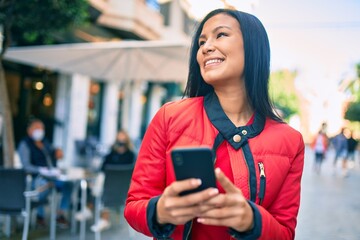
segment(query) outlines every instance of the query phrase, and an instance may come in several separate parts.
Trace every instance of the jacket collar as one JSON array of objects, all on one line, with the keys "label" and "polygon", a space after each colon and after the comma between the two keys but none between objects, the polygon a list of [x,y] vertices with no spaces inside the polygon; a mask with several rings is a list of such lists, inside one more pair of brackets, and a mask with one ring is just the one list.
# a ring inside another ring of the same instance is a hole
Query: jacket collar
[{"label": "jacket collar", "polygon": [[266,118],[255,112],[254,121],[248,125],[244,126],[236,127],[226,115],[223,110],[221,106],[217,96],[214,91],[204,96],[204,107],[208,117],[211,122],[219,132],[219,134],[216,140],[218,141],[219,137],[222,139],[220,143],[214,143],[216,149],[224,139],[225,140],[228,141],[233,148],[237,150],[250,138],[252,138],[260,134],[264,127]]}]

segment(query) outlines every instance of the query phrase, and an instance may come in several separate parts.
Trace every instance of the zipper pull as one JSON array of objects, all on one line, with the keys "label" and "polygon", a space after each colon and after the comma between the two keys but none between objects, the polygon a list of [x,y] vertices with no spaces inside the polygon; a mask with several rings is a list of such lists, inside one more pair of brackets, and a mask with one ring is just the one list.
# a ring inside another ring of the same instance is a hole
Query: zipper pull
[{"label": "zipper pull", "polygon": [[261,162],[258,163],[258,164],[260,171],[260,177],[265,177],[264,164]]},{"label": "zipper pull", "polygon": [[260,176],[260,184],[258,198],[259,196],[259,205],[262,205],[262,203],[264,199],[265,195],[266,183],[265,171],[263,162],[259,162],[258,164],[260,172],[259,174]]}]

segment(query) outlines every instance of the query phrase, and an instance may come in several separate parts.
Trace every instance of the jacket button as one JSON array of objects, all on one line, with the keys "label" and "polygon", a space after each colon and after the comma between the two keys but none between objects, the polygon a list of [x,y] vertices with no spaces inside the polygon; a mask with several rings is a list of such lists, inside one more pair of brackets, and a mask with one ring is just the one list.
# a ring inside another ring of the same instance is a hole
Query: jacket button
[{"label": "jacket button", "polygon": [[244,135],[247,135],[247,130],[242,130],[242,132],[240,132]]},{"label": "jacket button", "polygon": [[241,141],[241,136],[237,134],[233,136],[233,141],[238,143],[239,142]]}]

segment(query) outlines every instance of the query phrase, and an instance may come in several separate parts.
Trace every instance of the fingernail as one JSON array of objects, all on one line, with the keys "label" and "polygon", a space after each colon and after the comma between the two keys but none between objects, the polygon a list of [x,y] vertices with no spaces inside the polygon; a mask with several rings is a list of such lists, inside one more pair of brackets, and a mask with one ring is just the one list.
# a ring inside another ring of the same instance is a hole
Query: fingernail
[{"label": "fingernail", "polygon": [[221,171],[221,169],[220,168],[216,168],[215,171],[216,173],[220,173]]},{"label": "fingernail", "polygon": [[219,190],[217,188],[213,188],[209,191],[209,195],[211,196],[215,195],[219,193]]},{"label": "fingernail", "polygon": [[191,184],[195,186],[197,186],[201,185],[201,179],[194,179],[196,180],[192,180]]},{"label": "fingernail", "polygon": [[197,218],[197,222],[201,223],[205,221],[204,220],[203,218]]}]

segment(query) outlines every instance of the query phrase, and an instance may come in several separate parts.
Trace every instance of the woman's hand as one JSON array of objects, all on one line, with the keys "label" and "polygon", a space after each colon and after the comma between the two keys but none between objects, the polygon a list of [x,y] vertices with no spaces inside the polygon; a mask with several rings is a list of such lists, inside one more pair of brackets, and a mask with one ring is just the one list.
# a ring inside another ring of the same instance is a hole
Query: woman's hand
[{"label": "woman's hand", "polygon": [[203,224],[210,225],[223,226],[230,227],[240,232],[249,231],[253,226],[253,212],[247,200],[243,195],[240,189],[239,189],[223,174],[218,167],[215,171],[217,180],[221,185],[225,191],[225,194],[220,194],[210,199],[202,204],[202,213],[198,217],[197,221]]},{"label": "woman's hand", "polygon": [[157,219],[158,223],[163,224],[170,223],[175,225],[179,225],[184,224],[188,221],[198,216],[206,208],[201,207],[201,203],[207,201],[218,194],[218,189],[214,188],[210,188],[199,192],[183,196],[179,196],[180,193],[186,190],[190,190],[195,189],[201,185],[201,179],[186,179],[188,180],[176,181],[169,185],[159,199],[157,205]]}]

